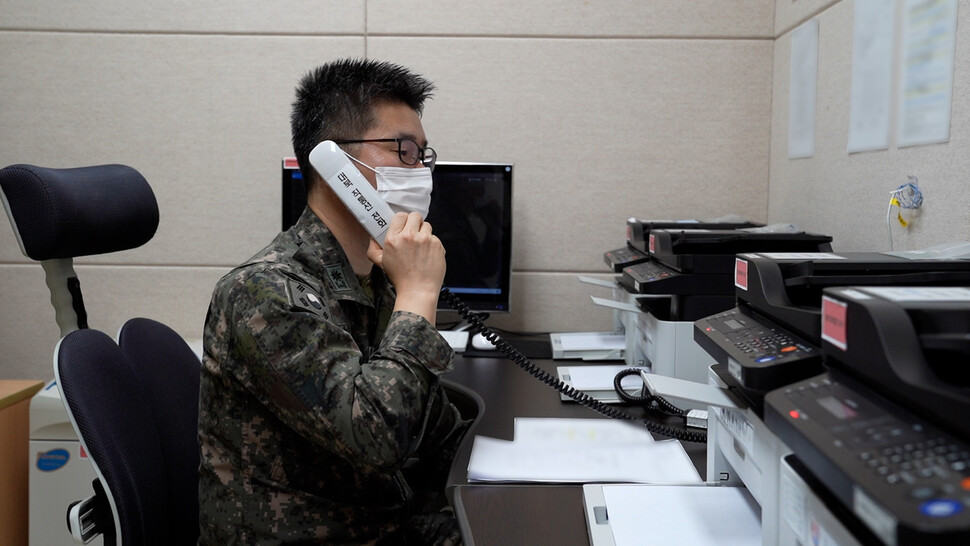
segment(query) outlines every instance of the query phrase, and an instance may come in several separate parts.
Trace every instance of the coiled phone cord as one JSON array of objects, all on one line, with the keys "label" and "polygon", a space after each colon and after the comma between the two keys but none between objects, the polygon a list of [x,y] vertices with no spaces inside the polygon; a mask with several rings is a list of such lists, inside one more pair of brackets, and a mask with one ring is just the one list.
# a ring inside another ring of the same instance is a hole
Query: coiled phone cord
[{"label": "coiled phone cord", "polygon": [[[610,418],[641,422],[648,431],[684,441],[704,443],[708,440],[706,432],[693,431],[634,416],[619,409],[608,405],[564,383],[556,377],[535,365],[525,356],[502,338],[484,323],[483,319],[474,313],[454,294],[443,287],[440,294],[461,317],[470,324],[472,329],[483,336],[508,358],[535,378],[581,404]],[[685,413],[666,402],[660,403],[661,398],[653,396],[653,400],[674,410],[668,414],[683,416]],[[619,379],[615,379],[615,385],[619,386]]]},{"label": "coiled phone cord", "polygon": [[633,368],[629,368],[620,371],[614,378],[614,389],[620,398],[626,402],[642,404],[645,409],[658,413],[672,416],[685,417],[688,412],[677,407],[664,398],[653,394],[641,395],[631,395],[623,389],[621,383],[623,378],[633,375],[640,375],[640,370]]}]

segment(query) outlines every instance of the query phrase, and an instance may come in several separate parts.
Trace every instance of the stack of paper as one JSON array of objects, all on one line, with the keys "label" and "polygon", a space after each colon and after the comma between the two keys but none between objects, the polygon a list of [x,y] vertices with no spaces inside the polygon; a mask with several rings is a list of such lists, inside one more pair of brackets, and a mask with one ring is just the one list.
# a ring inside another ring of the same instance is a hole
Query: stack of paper
[{"label": "stack of paper", "polygon": [[624,360],[626,340],[624,335],[604,332],[575,332],[573,333],[554,333],[550,335],[554,359],[572,359],[581,358],[585,360]]},{"label": "stack of paper", "polygon": [[[614,379],[618,373],[626,369],[633,368],[648,372],[650,368],[624,365],[585,365],[581,366],[559,366],[555,369],[560,380],[577,390],[582,391],[593,398],[606,403],[619,403],[620,399],[614,388]],[[622,378],[621,387],[632,394],[639,395],[644,383],[641,378],[637,373]],[[574,401],[564,394],[559,395],[563,401]]]},{"label": "stack of paper", "polygon": [[595,546],[643,546],[679,544],[730,546],[760,546],[762,539],[760,508],[746,488],[721,486],[616,485],[600,485],[588,484],[584,487],[584,505],[591,544]]},{"label": "stack of paper", "polygon": [[655,441],[647,430],[635,422],[595,418],[587,419],[536,419],[516,418],[514,441],[509,441],[480,436],[475,437],[468,468],[468,481],[581,483],[600,482],[623,482],[676,484],[701,482],[700,476],[678,440]]}]

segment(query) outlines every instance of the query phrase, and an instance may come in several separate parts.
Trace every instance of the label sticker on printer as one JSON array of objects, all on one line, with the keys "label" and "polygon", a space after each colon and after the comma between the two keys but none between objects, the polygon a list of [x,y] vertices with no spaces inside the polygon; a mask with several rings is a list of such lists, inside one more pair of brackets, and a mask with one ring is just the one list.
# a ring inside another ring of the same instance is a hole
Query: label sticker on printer
[{"label": "label sticker on printer", "polygon": [[822,328],[821,335],[822,339],[831,343],[843,351],[847,351],[847,325],[846,321],[847,313],[847,304],[827,296],[823,296],[822,301]]},{"label": "label sticker on printer", "polygon": [[648,243],[648,249],[650,253],[655,253],[655,235],[651,233],[649,236]]},{"label": "label sticker on printer", "polygon": [[746,291],[748,290],[748,261],[736,257],[735,272],[735,286],[740,289]]},{"label": "label sticker on printer", "polygon": [[888,545],[897,546],[896,533],[897,520],[894,516],[857,486],[853,486],[852,510],[878,538]]},{"label": "label sticker on printer", "polygon": [[50,472],[58,470],[67,464],[70,458],[70,454],[66,449],[58,448],[43,452],[37,452],[36,467],[43,472]]}]

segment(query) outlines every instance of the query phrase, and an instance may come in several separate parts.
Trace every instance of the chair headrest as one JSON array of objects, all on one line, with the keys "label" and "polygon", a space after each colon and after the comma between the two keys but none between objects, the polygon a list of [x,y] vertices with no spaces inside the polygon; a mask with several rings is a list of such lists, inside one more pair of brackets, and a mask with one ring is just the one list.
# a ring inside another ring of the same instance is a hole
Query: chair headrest
[{"label": "chair headrest", "polygon": [[125,165],[107,165],[62,169],[48,168],[19,164],[0,169],[0,193],[23,254],[36,261],[108,253],[139,247],[152,238],[159,223],[158,205],[151,187],[139,172]]}]

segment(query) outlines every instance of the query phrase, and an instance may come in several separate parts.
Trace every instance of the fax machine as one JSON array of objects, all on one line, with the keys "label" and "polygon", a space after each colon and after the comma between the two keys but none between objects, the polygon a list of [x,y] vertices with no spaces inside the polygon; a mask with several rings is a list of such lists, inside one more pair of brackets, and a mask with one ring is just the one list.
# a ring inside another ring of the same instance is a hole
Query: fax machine
[{"label": "fax machine", "polygon": [[650,232],[655,229],[680,229],[684,228],[699,229],[739,229],[759,226],[763,224],[750,222],[739,217],[730,216],[717,219],[705,220],[690,219],[680,220],[642,220],[631,218],[627,220],[626,229],[626,246],[604,252],[604,260],[613,272],[620,273],[626,267],[650,260],[649,252],[647,246]]},{"label": "fax machine", "polygon": [[[650,232],[648,246],[651,260],[624,269],[619,282],[631,293],[646,295],[671,295],[669,300],[643,298],[641,302],[652,312],[669,314],[671,320],[690,321],[733,307],[735,296],[733,277],[735,254],[742,252],[774,252],[779,251],[820,252],[831,251],[831,236],[803,232],[791,228],[779,229],[773,226],[730,230],[684,229],[655,229]],[[648,308],[652,305],[663,305],[661,309]]]},{"label": "fax machine", "polygon": [[821,307],[821,350],[826,372],[768,393],[765,398],[765,423],[792,450],[809,475],[820,484],[820,494],[832,496],[844,509],[845,525],[858,524],[884,544],[970,544],[970,394],[970,287],[889,287],[853,286],[824,289]]},{"label": "fax machine", "polygon": [[[651,260],[624,268],[622,275],[617,279],[621,288],[617,297],[628,311],[623,322],[626,335],[626,353],[628,363],[640,365],[649,363],[654,373],[699,382],[707,382],[707,370],[713,361],[693,340],[693,321],[733,307],[735,303],[733,283],[733,260],[738,251],[774,250],[780,248],[816,252],[830,249],[831,237],[787,229],[661,229],[651,226],[648,237]],[[644,229],[644,223],[638,223],[640,231]]]},{"label": "fax machine", "polygon": [[820,319],[823,288],[852,284],[872,286],[898,285],[915,286],[939,286],[970,285],[970,260],[917,259],[880,253],[826,253],[804,254],[782,253],[747,253],[736,256],[734,280],[737,302],[735,307],[695,321],[694,338],[717,362],[714,371],[761,415],[764,393],[822,372]]}]

